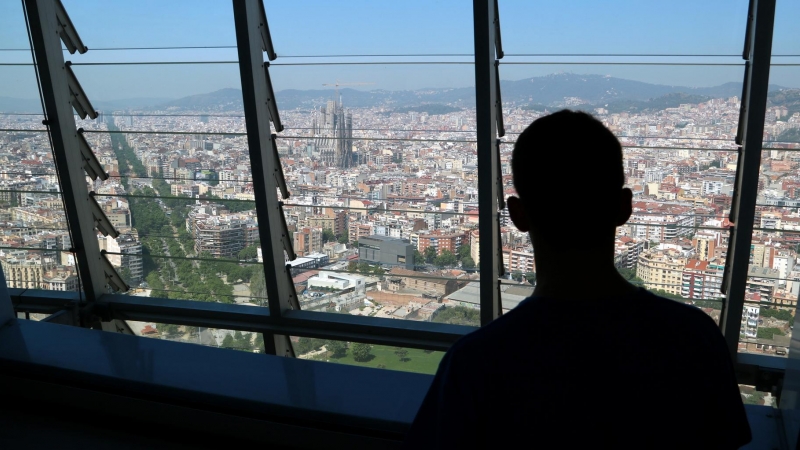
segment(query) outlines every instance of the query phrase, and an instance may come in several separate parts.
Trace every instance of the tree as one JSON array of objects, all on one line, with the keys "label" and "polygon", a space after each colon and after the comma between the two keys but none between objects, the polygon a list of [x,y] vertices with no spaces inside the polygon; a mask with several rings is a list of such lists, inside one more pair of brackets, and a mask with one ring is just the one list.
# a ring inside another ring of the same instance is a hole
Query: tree
[{"label": "tree", "polygon": [[413,257],[414,259],[413,263],[416,266],[422,265],[425,261],[425,259],[423,255],[416,249],[414,249]]},{"label": "tree", "polygon": [[433,247],[427,247],[424,252],[424,259],[427,263],[432,264],[436,258],[438,256],[435,248]]},{"label": "tree", "polygon": [[131,281],[131,272],[129,268],[125,267],[123,267],[119,272],[120,277],[122,278],[127,285],[132,286],[134,285]]},{"label": "tree", "polygon": [[252,245],[248,246],[243,249],[239,252],[238,256],[240,260],[249,260],[257,258],[257,251],[258,247],[257,243]]},{"label": "tree", "polygon": [[326,341],[320,339],[312,338],[300,337],[296,345],[295,344],[296,353],[299,355],[305,354],[314,351],[318,350],[324,345],[326,345]]},{"label": "tree", "polygon": [[360,362],[364,362],[370,360],[372,356],[372,346],[368,344],[360,343],[356,343],[352,345],[351,350],[354,360]]},{"label": "tree", "polygon": [[435,258],[434,264],[441,267],[447,267],[455,265],[457,261],[456,255],[449,250],[445,249],[440,252],[439,256]]},{"label": "tree", "polygon": [[529,272],[524,275],[524,276],[527,281],[531,284],[535,284],[536,280],[536,273],[534,272]]},{"label": "tree", "polygon": [[244,334],[237,330],[234,334],[235,348],[243,350],[247,350],[251,349],[252,345],[251,338],[251,333]]},{"label": "tree", "polygon": [[644,282],[636,275],[636,269],[619,268],[618,271],[626,280],[634,284],[639,285],[643,285]]},{"label": "tree", "polygon": [[466,258],[471,258],[471,246],[469,245],[463,245],[458,249],[457,254],[458,260],[462,261]]},{"label": "tree", "polygon": [[513,280],[520,282],[522,281],[523,276],[521,272],[517,271],[514,271],[511,276]]},{"label": "tree", "polygon": [[441,309],[432,317],[431,321],[438,323],[443,323],[473,326],[480,326],[480,313],[479,309],[471,308],[460,306],[455,306],[453,307],[446,307]]},{"label": "tree", "polygon": [[256,333],[256,338],[255,336],[253,347],[260,353],[264,353],[265,349],[264,338],[262,333]]},{"label": "tree", "polygon": [[323,243],[331,242],[336,241],[336,237],[333,231],[329,229],[323,229],[322,231],[322,235]]},{"label": "tree", "polygon": [[342,244],[346,244],[349,242],[349,238],[347,233],[342,233],[338,238],[338,243]]},{"label": "tree", "polygon": [[773,339],[774,335],[783,336],[785,333],[781,329],[773,327],[759,327],[757,331],[757,339]]},{"label": "tree", "polygon": [[788,321],[792,321],[793,317],[790,311],[782,309],[770,309],[762,308],[760,311],[760,316],[774,318],[778,320]]},{"label": "tree", "polygon": [[355,261],[351,261],[348,263],[347,270],[348,272],[355,273],[358,269],[358,263],[355,262]]},{"label": "tree", "polygon": [[234,348],[235,346],[235,342],[233,336],[230,334],[226,334],[226,335],[222,342],[221,346],[224,348]]},{"label": "tree", "polygon": [[405,362],[408,361],[407,354],[408,356],[408,350],[404,348],[398,347],[397,347],[394,352],[396,356],[400,359],[401,362]]},{"label": "tree", "polygon": [[157,324],[156,327],[157,331],[168,336],[174,336],[180,333],[179,326],[174,324]]},{"label": "tree", "polygon": [[327,340],[325,343],[326,351],[330,352],[332,357],[338,358],[342,357],[346,355],[347,347],[345,343],[341,341]]},{"label": "tree", "polygon": [[358,263],[358,272],[365,274],[371,272],[371,268],[369,264],[365,262],[362,262]]},{"label": "tree", "polygon": [[463,268],[467,269],[471,269],[476,267],[476,265],[473,259],[469,256],[462,258],[462,264]]},{"label": "tree", "polygon": [[266,297],[266,285],[263,270],[257,270],[262,266],[256,266],[251,276],[250,282],[250,286],[251,297],[256,298],[260,305],[263,305],[264,301]]}]

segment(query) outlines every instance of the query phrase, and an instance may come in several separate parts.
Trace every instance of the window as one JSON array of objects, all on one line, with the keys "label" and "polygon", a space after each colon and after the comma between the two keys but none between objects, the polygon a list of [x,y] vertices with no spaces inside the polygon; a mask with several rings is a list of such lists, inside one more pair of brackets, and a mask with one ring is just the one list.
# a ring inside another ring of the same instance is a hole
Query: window
[{"label": "window", "polygon": [[[279,54],[264,71],[247,48],[261,45],[253,35],[237,43],[236,27],[247,27],[227,1],[210,1],[199,10],[192,2],[172,2],[156,15],[134,3],[108,4],[102,12],[77,1],[63,3],[90,52],[64,55],[99,117],[74,120],[108,178],[84,181],[75,170],[58,178],[39,104],[53,96],[56,82],[45,76],[40,98],[21,7],[4,4],[0,21],[11,37],[0,55],[0,96],[17,99],[3,103],[0,113],[0,160],[7,169],[0,177],[0,221],[5,222],[0,260],[13,289],[77,291],[91,302],[115,303],[115,308],[148,310],[136,320],[156,330],[166,319],[157,299],[188,300],[171,312],[178,330],[158,336],[192,337],[188,327],[231,328],[214,317],[230,313],[243,323],[240,331],[269,333],[293,325],[292,336],[319,339],[326,337],[390,346],[408,335],[385,319],[411,320],[425,343],[416,346],[443,350],[472,327],[489,321],[530,295],[536,282],[535,256],[527,236],[514,228],[501,201],[513,192],[509,163],[513,140],[533,119],[562,106],[590,111],[615,132],[624,147],[626,179],[635,196],[634,215],[616,236],[616,262],[629,280],[680,301],[698,305],[718,321],[726,305],[755,302],[781,331],[782,309],[796,303],[795,180],[796,43],[787,33],[797,12],[782,3],[776,24],[771,83],[787,89],[770,90],[758,187],[752,239],[733,243],[730,217],[739,166],[736,140],[745,66],[740,57],[748,6],[745,0],[719,7],[689,3],[658,12],[662,25],[652,27],[653,6],[643,3],[604,11],[576,3],[570,7],[507,0],[499,2],[505,55],[499,59],[500,116],[506,132],[498,145],[497,112],[475,94],[494,92],[494,68],[473,54],[489,50],[494,30],[474,21],[470,9],[420,2],[364,7],[347,3],[288,2],[265,4],[271,38]],[[730,247],[749,248],[747,282],[734,299],[721,295]],[[91,219],[64,220],[85,189],[119,236],[98,234]],[[108,262],[108,267],[72,251],[76,233]],[[106,276],[118,276],[130,287],[129,298],[104,293]],[[272,88],[276,110],[260,110]],[[578,254],[571,270],[579,278],[584,270]],[[743,339],[759,334],[744,321]],[[288,350],[299,341],[276,336]],[[564,167],[562,183],[577,183]],[[741,324],[741,310],[727,324]],[[279,191],[282,177],[291,196]]]},{"label": "window", "polygon": [[754,217],[744,304],[748,319],[739,343],[739,351],[784,356],[792,336],[793,315],[798,297],[799,275],[796,268],[800,230],[796,225],[800,219],[797,213],[798,199],[794,189],[800,145],[800,117],[798,81],[800,77],[799,47],[791,30],[791,22],[800,16],[797,6],[786,2],[777,2],[768,93],[764,124],[764,143],[761,157]]}]

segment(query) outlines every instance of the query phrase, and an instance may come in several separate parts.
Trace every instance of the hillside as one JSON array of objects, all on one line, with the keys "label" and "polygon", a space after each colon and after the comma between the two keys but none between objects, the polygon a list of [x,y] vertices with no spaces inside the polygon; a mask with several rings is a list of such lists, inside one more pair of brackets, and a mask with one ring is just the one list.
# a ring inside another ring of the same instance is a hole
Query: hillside
[{"label": "hillside", "polygon": [[782,89],[778,90],[772,91],[768,94],[768,106],[785,106],[788,110],[788,115],[784,117],[784,121],[787,117],[791,117],[794,113],[800,112],[800,89]]},{"label": "hillside", "polygon": [[784,131],[777,137],[776,141],[787,142],[795,142],[800,143],[800,128],[793,128]]},{"label": "hillside", "polygon": [[426,113],[429,115],[441,115],[459,111],[462,109],[442,104],[424,104],[419,106],[409,106],[397,108],[393,110],[393,112],[400,113],[417,112],[422,113]]},{"label": "hillside", "polygon": [[[605,107],[611,110],[636,112],[648,109],[661,109],[683,103],[694,103],[712,98],[722,98],[741,95],[741,83],[733,82],[712,87],[698,88],[653,84],[601,75],[562,73],[518,80],[501,80],[503,103],[528,108],[556,108],[568,104],[580,104],[582,109]],[[428,105],[440,105],[438,114],[474,106],[475,102],[475,87],[439,88],[393,91],[385,90],[364,91],[347,88],[339,90],[345,107],[384,107],[388,110],[402,111],[406,108]],[[242,112],[241,90],[227,87],[213,92],[194,95],[172,100],[138,98],[106,101],[92,100],[98,110],[155,110],[225,112]],[[334,90],[290,90],[277,90],[276,99],[281,110],[310,110],[334,98]],[[770,103],[775,105],[784,104],[793,112],[800,111],[800,90],[771,85]],[[0,98],[0,112],[36,112],[41,109],[37,99]]]}]

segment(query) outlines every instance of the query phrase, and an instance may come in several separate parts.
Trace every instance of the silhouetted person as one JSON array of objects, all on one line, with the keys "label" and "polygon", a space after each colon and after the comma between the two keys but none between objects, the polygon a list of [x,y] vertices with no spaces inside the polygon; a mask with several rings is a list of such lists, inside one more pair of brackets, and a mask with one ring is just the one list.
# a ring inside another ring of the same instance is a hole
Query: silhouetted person
[{"label": "silhouetted person", "polygon": [[697,308],[653,295],[628,283],[614,267],[615,228],[626,223],[632,212],[632,191],[624,187],[623,157],[620,143],[608,129],[588,114],[564,110],[536,120],[519,136],[512,154],[513,179],[518,196],[507,199],[510,217],[519,230],[530,233],[535,253],[537,284],[532,296],[495,321],[461,339],[446,354],[407,438],[407,448],[676,448],[737,448],[752,439],[726,343],[713,319]]}]

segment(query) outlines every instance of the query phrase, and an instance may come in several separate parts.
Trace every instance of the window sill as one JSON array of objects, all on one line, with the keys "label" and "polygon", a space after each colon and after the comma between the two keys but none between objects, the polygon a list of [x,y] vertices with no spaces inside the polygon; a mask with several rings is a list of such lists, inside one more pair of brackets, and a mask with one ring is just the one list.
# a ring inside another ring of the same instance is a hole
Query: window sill
[{"label": "window sill", "polygon": [[[433,377],[426,375],[357,367],[212,348],[39,322],[12,320],[0,329],[0,370],[6,382],[0,383],[8,395],[34,395],[37,388],[31,382],[126,398],[149,401],[180,408],[252,419],[262,424],[276,424],[310,431],[291,444],[303,446],[303,440],[313,440],[306,446],[314,446],[329,439],[340,440],[345,436],[356,436],[371,443],[398,444],[412,421]],[[82,401],[80,407],[91,407],[92,402]],[[11,384],[16,379],[26,386]]]}]

